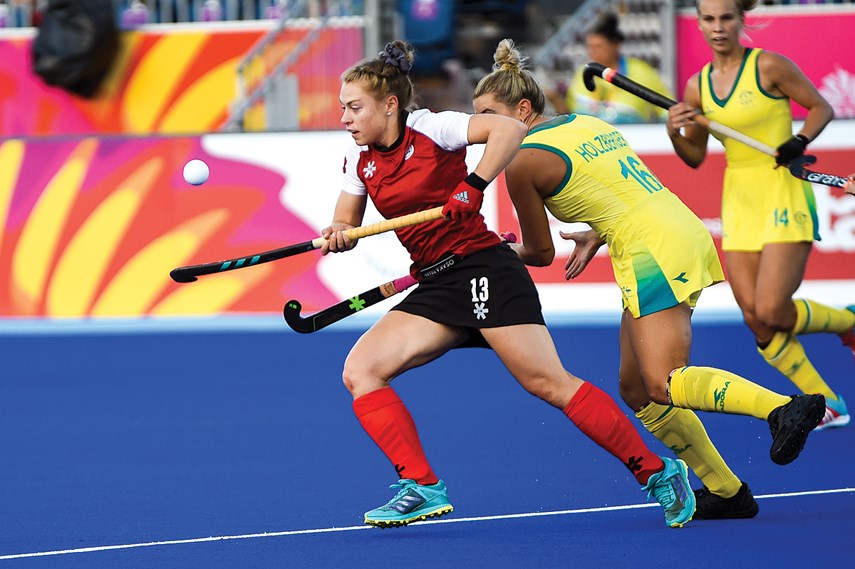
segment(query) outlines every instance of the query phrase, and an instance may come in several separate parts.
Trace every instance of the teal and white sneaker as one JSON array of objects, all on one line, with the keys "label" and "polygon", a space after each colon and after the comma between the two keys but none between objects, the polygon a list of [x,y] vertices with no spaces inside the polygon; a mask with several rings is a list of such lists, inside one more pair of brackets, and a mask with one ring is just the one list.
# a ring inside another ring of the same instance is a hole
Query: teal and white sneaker
[{"label": "teal and white sneaker", "polygon": [[825,398],[825,414],[818,426],[814,428],[815,432],[829,428],[834,428],[846,426],[850,423],[850,416],[845,402],[841,396],[837,393],[837,400],[833,400],[829,398]]},{"label": "teal and white sneaker", "polygon": [[365,513],[364,518],[366,524],[383,528],[404,526],[412,522],[445,515],[452,512],[453,508],[448,499],[446,484],[441,480],[432,485],[421,485],[410,479],[402,479],[389,487],[398,491],[394,498],[385,505]]},{"label": "teal and white sneaker", "polygon": [[683,460],[660,457],[665,464],[665,469],[652,475],[642,490],[647,492],[648,501],[653,497],[663,506],[665,513],[665,522],[670,527],[677,528],[681,527],[690,521],[695,513],[696,505],[696,498],[688,480],[688,469],[686,464]]}]

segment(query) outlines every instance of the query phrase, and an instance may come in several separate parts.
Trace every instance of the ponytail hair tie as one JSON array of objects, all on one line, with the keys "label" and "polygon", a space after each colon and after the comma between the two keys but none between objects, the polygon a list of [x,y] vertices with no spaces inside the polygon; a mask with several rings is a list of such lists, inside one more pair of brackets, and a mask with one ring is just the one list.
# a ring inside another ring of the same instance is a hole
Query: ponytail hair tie
[{"label": "ponytail hair tie", "polygon": [[387,43],[383,51],[379,52],[379,58],[382,59],[385,64],[393,66],[397,68],[404,74],[408,74],[411,68],[411,64],[407,59],[407,53],[392,43]]}]

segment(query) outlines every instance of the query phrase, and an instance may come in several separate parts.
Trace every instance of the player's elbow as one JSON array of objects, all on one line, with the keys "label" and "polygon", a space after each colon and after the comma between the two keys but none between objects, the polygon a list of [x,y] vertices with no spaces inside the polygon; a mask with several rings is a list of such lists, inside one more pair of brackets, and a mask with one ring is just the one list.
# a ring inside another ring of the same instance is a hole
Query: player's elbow
[{"label": "player's elbow", "polygon": [[529,127],[524,123],[518,120],[514,120],[513,128],[514,130],[513,132],[522,140],[528,135],[529,131]]},{"label": "player's elbow", "polygon": [[541,267],[550,265],[554,259],[554,247],[549,247],[547,248],[539,249],[535,251],[526,250],[525,254],[522,258],[525,264],[529,266],[534,266]]},{"label": "player's elbow", "polygon": [[680,155],[680,157],[684,163],[693,169],[697,169],[703,164],[705,156],[703,155],[696,156],[690,155]]}]

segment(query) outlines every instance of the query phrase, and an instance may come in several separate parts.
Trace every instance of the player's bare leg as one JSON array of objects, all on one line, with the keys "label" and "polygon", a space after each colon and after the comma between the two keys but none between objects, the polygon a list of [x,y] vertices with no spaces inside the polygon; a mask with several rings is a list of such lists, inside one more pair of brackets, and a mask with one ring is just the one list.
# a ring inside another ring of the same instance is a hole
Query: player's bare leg
[{"label": "player's bare leg", "polygon": [[546,326],[530,324],[498,328],[483,329],[482,334],[513,375],[526,390],[562,410],[579,429],[618,459],[630,470],[650,497],[655,496],[665,510],[665,521],[671,527],[680,527],[690,521],[695,509],[695,499],[688,482],[688,469],[683,461],[655,455],[645,444],[626,416],[606,393],[589,382],[584,382],[564,369]]},{"label": "player's bare leg", "polygon": [[759,351],[766,361],[793,382],[802,393],[820,393],[826,397],[826,414],[817,429],[848,424],[849,416],[845,403],[822,378],[810,361],[797,335],[803,333],[830,332],[842,335],[851,331],[855,321],[855,313],[834,308],[806,299],[793,300],[793,296],[801,284],[812,243],[776,243],[765,246],[762,252],[726,252],[726,258],[731,286],[746,323],[755,335]]},{"label": "player's bare leg", "polygon": [[[651,362],[644,368],[651,370],[680,367],[688,364],[692,330],[685,328],[685,323],[692,317],[688,306],[674,308],[655,327],[633,326],[637,321],[628,310],[624,312],[620,335],[621,358],[620,373],[621,395],[648,431],[688,464],[703,483],[703,487],[695,490],[697,505],[695,517],[701,519],[727,519],[753,517],[758,513],[759,507],[748,486],[732,472],[710,439],[702,423],[694,411],[652,402],[644,384],[630,336],[631,329],[639,336],[637,344],[655,349],[640,349],[642,356],[662,360],[658,363]],[[676,346],[663,343],[662,325],[672,327],[680,333],[665,337],[675,340]],[[642,324],[648,317],[641,317]]]},{"label": "player's bare leg", "polygon": [[365,513],[364,520],[368,524],[380,527],[398,527],[415,521],[443,515],[453,511],[444,482],[434,473],[423,450],[413,418],[403,402],[389,385],[393,379],[405,371],[433,360],[461,342],[467,336],[463,331],[399,311],[391,311],[382,317],[353,347],[346,361],[343,375],[344,383],[354,397],[353,409],[362,426],[395,467],[399,480],[390,487],[397,492],[389,502]]}]

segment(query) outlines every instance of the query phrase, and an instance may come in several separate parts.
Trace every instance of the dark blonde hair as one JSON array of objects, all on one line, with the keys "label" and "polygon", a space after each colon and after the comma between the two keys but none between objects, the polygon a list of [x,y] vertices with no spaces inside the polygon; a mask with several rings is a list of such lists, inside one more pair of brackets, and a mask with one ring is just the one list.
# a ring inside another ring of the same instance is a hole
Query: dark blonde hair
[{"label": "dark blonde hair", "polygon": [[498,101],[509,106],[513,106],[523,99],[527,99],[531,102],[533,112],[543,114],[546,102],[543,91],[530,71],[524,68],[528,59],[516,48],[512,39],[503,39],[499,43],[494,54],[494,63],[492,72],[480,80],[475,89],[473,99],[490,93]]},{"label": "dark blonde hair", "polygon": [[399,113],[410,108],[414,101],[414,88],[409,76],[409,72],[415,59],[413,47],[405,41],[396,40],[387,44],[377,57],[372,59],[363,61],[346,70],[341,77],[342,83],[363,82],[367,91],[371,93],[377,101],[381,100],[390,95],[395,95],[399,102]]},{"label": "dark blonde hair", "polygon": [[[758,0],[733,0],[736,7],[737,11],[740,16],[744,16],[744,13],[751,10],[758,5]],[[696,0],[696,8],[699,12],[700,6],[700,2],[703,0]]]}]

